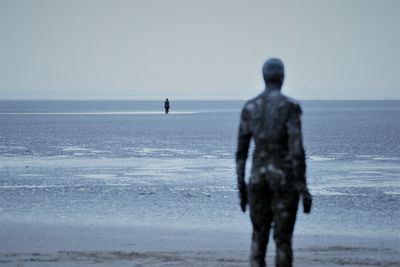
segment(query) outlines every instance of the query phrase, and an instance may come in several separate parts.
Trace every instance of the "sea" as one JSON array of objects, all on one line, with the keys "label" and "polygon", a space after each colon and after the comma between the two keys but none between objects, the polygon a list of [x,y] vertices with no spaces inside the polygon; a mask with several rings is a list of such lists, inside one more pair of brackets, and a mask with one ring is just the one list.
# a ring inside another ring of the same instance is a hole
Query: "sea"
[{"label": "sea", "polygon": [[[38,224],[140,226],[191,229],[223,229],[233,231],[248,231],[251,226],[248,213],[243,214],[239,206],[234,161],[240,112],[245,101],[172,101],[170,114],[164,114],[162,101],[0,101],[0,224]],[[303,110],[302,123],[307,162],[307,181],[314,198],[312,214],[304,215],[300,205],[294,234],[311,235],[331,235],[400,238],[400,101],[310,101],[300,101]],[[247,179],[251,162],[247,166]]]}]

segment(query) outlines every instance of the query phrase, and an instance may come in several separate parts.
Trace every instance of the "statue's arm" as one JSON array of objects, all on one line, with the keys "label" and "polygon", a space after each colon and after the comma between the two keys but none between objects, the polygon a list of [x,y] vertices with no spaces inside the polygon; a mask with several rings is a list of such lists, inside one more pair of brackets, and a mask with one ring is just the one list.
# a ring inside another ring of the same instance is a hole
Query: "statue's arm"
[{"label": "statue's arm", "polygon": [[249,127],[249,118],[246,110],[244,108],[242,111],[240,123],[239,128],[238,138],[238,142],[236,156],[236,163],[237,179],[241,209],[244,213],[246,211],[247,201],[247,187],[245,181],[245,172],[246,160],[247,160],[250,141],[252,136]]},{"label": "statue's arm", "polygon": [[306,170],[305,153],[303,145],[302,131],[301,124],[301,116],[302,112],[300,107],[297,103],[292,105],[287,125],[288,134],[289,140],[289,149],[292,160],[292,166],[297,183],[296,185],[300,193],[308,192],[306,178]]}]

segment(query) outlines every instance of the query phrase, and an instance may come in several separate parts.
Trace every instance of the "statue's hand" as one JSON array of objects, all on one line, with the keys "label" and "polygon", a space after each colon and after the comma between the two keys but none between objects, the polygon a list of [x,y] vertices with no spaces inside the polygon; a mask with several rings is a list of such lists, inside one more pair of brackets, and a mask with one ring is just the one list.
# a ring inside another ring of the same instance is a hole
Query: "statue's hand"
[{"label": "statue's hand", "polygon": [[248,202],[247,195],[247,187],[245,182],[241,182],[238,184],[239,194],[240,202],[240,206],[243,212],[247,211],[246,210],[247,200]]},{"label": "statue's hand", "polygon": [[309,192],[308,190],[303,192],[302,193],[303,207],[303,211],[305,214],[309,214],[311,212],[312,202],[312,196]]}]

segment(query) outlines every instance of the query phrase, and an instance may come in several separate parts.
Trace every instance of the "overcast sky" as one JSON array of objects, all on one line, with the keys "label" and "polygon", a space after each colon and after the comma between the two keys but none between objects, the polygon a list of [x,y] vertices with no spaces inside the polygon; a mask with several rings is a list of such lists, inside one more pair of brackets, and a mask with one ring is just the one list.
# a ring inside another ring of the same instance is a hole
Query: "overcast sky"
[{"label": "overcast sky", "polygon": [[261,69],[263,62],[270,57],[279,57],[285,62],[286,76],[283,91],[293,97],[301,99],[400,99],[400,0],[333,0],[253,1],[183,0],[179,1],[159,0],[128,1],[22,0],[0,0],[0,99],[158,99],[166,97],[173,99],[247,99],[259,93],[263,88]]}]

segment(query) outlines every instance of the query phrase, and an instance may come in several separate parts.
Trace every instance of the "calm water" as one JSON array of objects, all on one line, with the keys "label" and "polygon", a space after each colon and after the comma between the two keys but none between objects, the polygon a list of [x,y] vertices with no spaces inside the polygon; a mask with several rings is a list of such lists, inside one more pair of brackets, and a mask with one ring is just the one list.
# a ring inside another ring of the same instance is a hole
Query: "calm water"
[{"label": "calm water", "polygon": [[[249,218],[241,213],[238,205],[234,167],[234,155],[239,114],[243,102],[235,101],[172,101],[171,114],[162,114],[163,102],[103,101],[0,101],[0,223],[26,222],[31,223],[97,224],[112,225],[149,225],[202,228],[222,228],[240,231],[249,228]],[[333,234],[394,237],[399,239],[400,212],[400,101],[303,101],[303,126],[308,168],[307,172],[310,188],[316,198],[311,216],[299,215],[296,232],[306,234]]]}]

